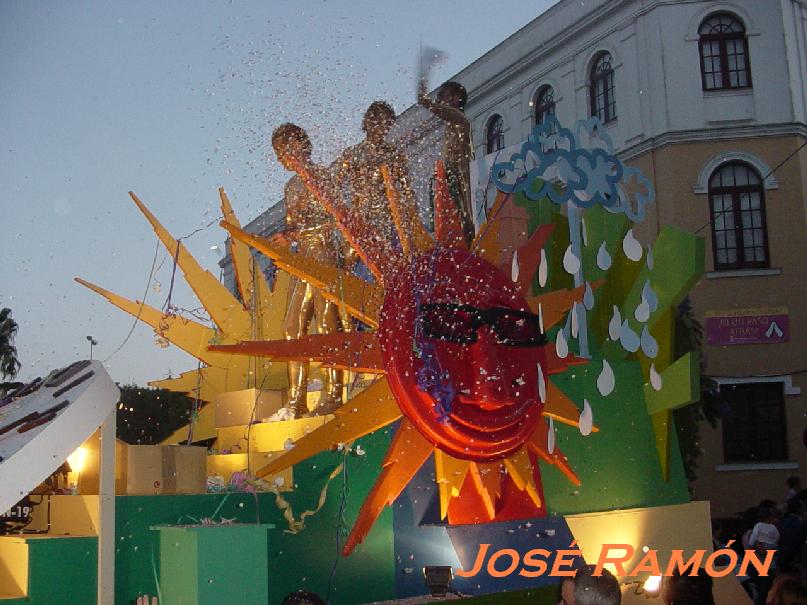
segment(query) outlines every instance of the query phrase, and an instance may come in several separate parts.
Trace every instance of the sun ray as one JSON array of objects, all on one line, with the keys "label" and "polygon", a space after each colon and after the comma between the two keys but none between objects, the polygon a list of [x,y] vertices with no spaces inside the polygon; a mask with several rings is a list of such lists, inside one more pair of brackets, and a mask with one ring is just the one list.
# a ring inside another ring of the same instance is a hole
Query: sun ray
[{"label": "sun ray", "polygon": [[[572,401],[551,381],[547,381],[547,401],[543,411],[543,416],[550,417],[557,421],[571,426],[578,427],[579,423],[580,411]],[[593,426],[591,432],[598,432],[600,428]]]},{"label": "sun ray", "polygon": [[[484,257],[484,258],[495,265],[498,258],[498,243],[497,245],[499,222],[496,218],[505,204],[510,201],[512,195],[497,190],[496,196],[492,208],[487,214],[487,219],[481,226],[479,231],[472,242],[471,249],[474,253]],[[494,249],[497,251],[495,256],[490,256],[488,251]]]},{"label": "sun ray", "polygon": [[208,366],[197,370],[183,372],[179,376],[160,380],[150,381],[148,385],[157,388],[162,388],[177,392],[183,392],[192,397],[197,397],[197,389],[199,399],[205,401],[212,402],[219,393],[229,390],[227,382],[228,375],[227,371],[221,368]]},{"label": "sun ray", "polygon": [[453,498],[459,496],[463,483],[472,463],[466,460],[462,460],[436,449],[435,452],[435,478],[439,488],[440,506],[441,519],[445,519],[448,513],[449,501]]},{"label": "sun ray", "polygon": [[[386,194],[397,233],[402,245],[404,252],[407,256],[425,253],[433,249],[435,245],[433,238],[424,227],[417,213],[417,207],[414,199],[409,199],[402,203],[401,195],[394,183],[388,165],[382,165],[381,170],[384,180]],[[405,192],[406,196],[410,197],[412,192]]]},{"label": "sun ray", "polygon": [[260,477],[271,475],[300,462],[320,452],[330,449],[340,443],[350,442],[381,428],[401,418],[401,412],[385,378],[380,378],[364,391],[354,397],[337,411],[334,418],[322,426],[296,441],[293,448],[278,455],[256,473]]},{"label": "sun ray", "polygon": [[[161,311],[151,306],[127,299],[103,288],[80,278],[76,277],[75,281],[102,296],[114,305],[152,327],[177,346],[199,360],[209,365],[226,365],[230,363],[227,355],[212,352],[208,350],[209,343],[218,336],[216,331],[195,321],[178,316],[167,315]],[[219,339],[222,335],[218,334]]]},{"label": "sun ray", "polygon": [[444,246],[464,249],[468,248],[463,231],[461,218],[455,202],[453,200],[449,191],[445,167],[442,160],[438,160],[436,164],[436,172],[434,202],[434,212],[435,234],[438,241]]},{"label": "sun ray", "polygon": [[389,447],[382,472],[365,500],[343,549],[343,554],[348,556],[360,542],[361,543],[385,506],[391,505],[429,457],[434,450],[434,445],[423,437],[408,420],[404,418]]},{"label": "sun ray", "polygon": [[541,508],[542,502],[533,474],[533,467],[526,447],[521,447],[516,453],[504,459],[504,463],[509,475],[518,489],[527,493],[537,508]]},{"label": "sun ray", "polygon": [[221,331],[234,337],[248,337],[251,330],[251,318],[243,306],[215,276],[203,269],[188,251],[182,242],[173,237],[134,193],[130,191],[129,195],[152,226],[156,234],[168,251],[173,256],[192,290]]},{"label": "sun ray", "polygon": [[390,244],[377,237],[372,227],[364,221],[364,217],[352,211],[329,186],[330,179],[324,170],[313,171],[310,167],[299,164],[294,167],[311,194],[317,199],[333,217],[342,233],[374,276],[383,282],[384,276],[389,276],[395,273],[402,255],[394,254]]},{"label": "sun ray", "polygon": [[380,344],[376,335],[368,332],[340,332],[342,333],[308,335],[294,340],[246,341],[232,345],[214,345],[209,347],[210,351],[265,357],[281,361],[311,361],[320,362],[323,366],[346,370],[379,374],[384,374],[384,367],[380,349]]},{"label": "sun ray", "polygon": [[[537,313],[540,303],[543,319],[544,329],[548,330],[555,325],[564,319],[572,307],[574,303],[582,304],[585,292],[586,285],[582,285],[573,289],[560,289],[536,296],[528,298],[528,303],[533,312]],[[605,282],[604,280],[597,280],[589,284],[594,292],[603,286]]]},{"label": "sun ray", "polygon": [[277,266],[293,275],[302,279],[320,290],[325,298],[340,306],[344,306],[350,314],[373,327],[377,327],[379,311],[383,296],[383,287],[377,284],[372,284],[340,269],[316,261],[299,254],[292,253],[288,248],[275,245],[264,238],[256,236],[228,223],[222,222],[221,226],[235,238],[253,247],[273,260]]},{"label": "sun ray", "polygon": [[538,268],[541,256],[540,252],[554,231],[555,224],[545,224],[539,226],[533,233],[525,244],[519,247],[516,252],[519,266],[519,273],[516,282],[520,289],[526,295],[530,295],[532,281]]},{"label": "sun ray", "polygon": [[477,491],[481,497],[490,520],[495,519],[496,509],[496,503],[501,493],[501,463],[494,463],[482,464],[473,462],[470,466],[469,474]]},{"label": "sun ray", "polygon": [[556,446],[551,454],[547,448],[547,442],[549,427],[546,421],[541,417],[536,428],[526,445],[531,451],[547,463],[555,466],[565,475],[570,482],[576,486],[581,486],[581,481],[569,464],[567,458]]}]

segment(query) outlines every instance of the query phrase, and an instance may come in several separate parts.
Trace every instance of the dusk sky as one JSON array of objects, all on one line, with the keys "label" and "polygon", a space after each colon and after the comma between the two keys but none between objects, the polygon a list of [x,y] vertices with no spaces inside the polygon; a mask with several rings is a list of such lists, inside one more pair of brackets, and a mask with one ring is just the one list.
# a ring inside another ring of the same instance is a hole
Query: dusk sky
[{"label": "dusk sky", "polygon": [[[88,334],[99,341],[93,355],[106,361],[115,381],[140,384],[197,367],[195,360],[174,347],[158,348],[150,327],[139,324],[127,340],[134,319],[72,281],[77,275],[133,300],[143,297],[157,246],[156,236],[126,194],[133,189],[177,238],[204,228],[184,242],[204,267],[218,275],[219,252],[210,248],[223,245],[224,233],[218,226],[218,186],[226,189],[243,224],[280,199],[288,175],[270,154],[269,135],[274,127],[290,119],[305,126],[313,137],[316,161],[328,162],[343,148],[361,139],[360,116],[371,100],[386,99],[402,112],[414,101],[415,66],[420,41],[448,52],[448,60],[433,73],[432,86],[445,80],[554,4],[554,0],[536,0],[513,7],[490,1],[294,1],[70,2],[9,0],[0,4],[0,191],[4,260],[0,274],[0,307],[10,307],[20,328],[16,342],[24,381],[89,355]],[[158,269],[145,301],[161,308],[169,290],[172,261],[160,246],[156,259]],[[172,301],[187,310],[198,306],[180,276]]]}]

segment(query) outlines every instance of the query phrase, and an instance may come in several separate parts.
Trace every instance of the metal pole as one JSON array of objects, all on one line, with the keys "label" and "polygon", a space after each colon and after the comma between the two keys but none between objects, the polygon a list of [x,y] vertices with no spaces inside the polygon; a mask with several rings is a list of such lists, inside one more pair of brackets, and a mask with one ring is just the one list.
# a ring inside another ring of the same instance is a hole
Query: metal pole
[{"label": "metal pole", "polygon": [[100,466],[98,545],[97,605],[114,605],[115,587],[115,513],[116,413],[114,410],[101,426],[100,433]]}]

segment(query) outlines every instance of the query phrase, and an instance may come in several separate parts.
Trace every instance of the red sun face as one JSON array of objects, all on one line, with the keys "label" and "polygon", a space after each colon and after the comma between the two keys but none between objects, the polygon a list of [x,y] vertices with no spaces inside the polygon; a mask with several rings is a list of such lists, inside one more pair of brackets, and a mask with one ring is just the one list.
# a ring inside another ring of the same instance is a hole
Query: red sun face
[{"label": "red sun face", "polygon": [[538,392],[538,364],[544,362],[543,344],[545,340],[522,292],[498,269],[479,257],[457,249],[438,249],[415,259],[399,277],[385,284],[387,290],[378,332],[388,379],[402,412],[428,440],[441,450],[458,458],[485,462],[507,457],[520,448],[535,430],[542,410]]}]

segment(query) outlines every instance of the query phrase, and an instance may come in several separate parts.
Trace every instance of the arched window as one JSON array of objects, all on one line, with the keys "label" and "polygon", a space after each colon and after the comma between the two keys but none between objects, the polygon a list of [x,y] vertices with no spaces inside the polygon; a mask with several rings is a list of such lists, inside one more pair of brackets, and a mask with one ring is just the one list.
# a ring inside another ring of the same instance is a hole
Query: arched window
[{"label": "arched window", "polygon": [[490,118],[486,132],[486,147],[487,153],[493,153],[500,150],[504,147],[503,118],[497,114]]},{"label": "arched window", "polygon": [[534,109],[535,125],[542,124],[547,117],[555,115],[555,108],[554,91],[551,86],[546,85],[539,90],[536,96],[534,104],[535,105]]},{"label": "arched window", "polygon": [[710,178],[709,185],[713,247],[716,270],[769,267],[769,261],[764,196],[764,190],[760,176],[754,169],[744,163],[734,162],[722,166],[715,171]]},{"label": "arched window", "polygon": [[592,66],[590,74],[591,115],[598,117],[604,123],[610,122],[616,118],[616,107],[614,91],[614,73],[612,63],[612,56],[607,51],[598,55]]},{"label": "arched window", "polygon": [[726,13],[717,13],[704,20],[699,29],[699,43],[701,63],[702,84],[703,90],[711,90],[730,89],[752,87],[748,48],[745,26],[735,17]]}]

